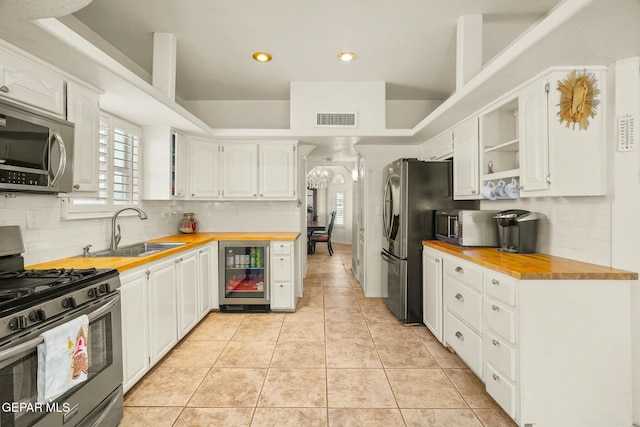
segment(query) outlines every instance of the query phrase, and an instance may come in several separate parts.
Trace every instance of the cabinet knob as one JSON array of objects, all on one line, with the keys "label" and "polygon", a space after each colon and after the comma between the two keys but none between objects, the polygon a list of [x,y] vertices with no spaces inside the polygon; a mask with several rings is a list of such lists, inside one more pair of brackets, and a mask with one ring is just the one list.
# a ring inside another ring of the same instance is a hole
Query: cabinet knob
[{"label": "cabinet knob", "polygon": [[74,183],[73,188],[77,190],[80,189],[80,185],[79,184],[75,184]]},{"label": "cabinet knob", "polygon": [[464,269],[461,267],[459,266],[455,268],[455,271],[462,274],[464,273]]},{"label": "cabinet knob", "polygon": [[281,261],[284,261],[284,258],[280,258]]},{"label": "cabinet knob", "polygon": [[499,341],[498,341],[494,339],[493,338],[492,343],[494,346],[499,346]]},{"label": "cabinet knob", "polygon": [[174,261],[176,265],[177,264],[180,262],[179,259],[177,259]]},{"label": "cabinet knob", "polygon": [[492,284],[497,286],[499,285],[499,281],[496,279],[492,279]]},{"label": "cabinet knob", "polygon": [[495,305],[492,305],[492,310],[498,312],[500,311],[500,309],[497,305],[493,304]]},{"label": "cabinet knob", "polygon": [[9,88],[8,87],[3,85],[3,86],[0,87],[0,91],[4,93],[8,93],[9,92]]},{"label": "cabinet knob", "polygon": [[459,340],[464,341],[464,337],[462,333],[458,331],[455,334],[455,335]]},{"label": "cabinet knob", "polygon": [[435,262],[438,263],[441,261],[439,259],[435,259]]},{"label": "cabinet knob", "polygon": [[150,272],[148,269],[145,273],[146,277],[148,278],[150,276]]},{"label": "cabinet knob", "polygon": [[190,196],[195,197],[195,193],[191,193],[193,194]]},{"label": "cabinet knob", "polygon": [[459,293],[458,292],[455,296],[455,298],[461,302],[464,302],[464,297]]},{"label": "cabinet knob", "polygon": [[498,381],[500,380],[500,378],[497,374],[493,374],[492,376],[493,380]]},{"label": "cabinet knob", "polygon": [[253,196],[256,197],[258,195],[254,193]]},{"label": "cabinet knob", "polygon": [[476,194],[476,190],[471,190],[471,194]]}]

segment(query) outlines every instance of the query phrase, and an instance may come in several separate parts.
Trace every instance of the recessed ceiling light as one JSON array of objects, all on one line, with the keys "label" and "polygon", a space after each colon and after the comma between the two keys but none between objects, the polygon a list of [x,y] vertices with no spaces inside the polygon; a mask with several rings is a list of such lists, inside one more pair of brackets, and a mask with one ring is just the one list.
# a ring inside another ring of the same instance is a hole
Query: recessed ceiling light
[{"label": "recessed ceiling light", "polygon": [[259,62],[268,62],[272,60],[272,56],[267,52],[255,52],[253,55],[253,59]]},{"label": "recessed ceiling light", "polygon": [[338,58],[342,61],[346,62],[354,60],[356,58],[356,54],[353,52],[342,52],[338,54]]}]

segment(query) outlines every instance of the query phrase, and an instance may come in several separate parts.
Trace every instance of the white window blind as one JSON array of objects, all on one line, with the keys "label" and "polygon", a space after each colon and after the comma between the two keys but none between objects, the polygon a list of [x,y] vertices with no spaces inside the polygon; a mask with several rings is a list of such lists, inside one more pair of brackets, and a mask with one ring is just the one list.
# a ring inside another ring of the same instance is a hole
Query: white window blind
[{"label": "white window blind", "polygon": [[345,205],[345,193],[341,192],[333,192],[333,197],[332,210],[336,211],[335,221],[334,224],[337,225],[344,225]]},{"label": "white window blind", "polygon": [[141,199],[140,166],[140,129],[120,119],[104,114],[100,116],[98,194],[94,197],[75,197],[71,199],[67,209],[69,214],[75,214],[105,212],[109,213],[126,206],[134,206],[139,204]]}]

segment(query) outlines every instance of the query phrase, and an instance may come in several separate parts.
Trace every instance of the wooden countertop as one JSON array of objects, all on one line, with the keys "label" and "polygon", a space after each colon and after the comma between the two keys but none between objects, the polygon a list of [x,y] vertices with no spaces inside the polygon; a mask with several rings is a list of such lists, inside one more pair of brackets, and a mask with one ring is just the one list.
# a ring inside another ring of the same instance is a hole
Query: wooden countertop
[{"label": "wooden countertop", "polygon": [[300,233],[296,232],[212,232],[210,233],[179,234],[148,240],[148,242],[167,242],[186,243],[181,246],[143,257],[109,257],[95,258],[71,257],[28,266],[27,268],[41,269],[62,268],[114,268],[122,272],[166,257],[213,241],[225,241],[229,240],[242,241],[295,241]]},{"label": "wooden countertop", "polygon": [[499,252],[496,248],[460,247],[436,240],[423,241],[423,245],[461,258],[474,263],[521,280],[638,280],[637,273],[607,267],[544,254],[516,254]]}]

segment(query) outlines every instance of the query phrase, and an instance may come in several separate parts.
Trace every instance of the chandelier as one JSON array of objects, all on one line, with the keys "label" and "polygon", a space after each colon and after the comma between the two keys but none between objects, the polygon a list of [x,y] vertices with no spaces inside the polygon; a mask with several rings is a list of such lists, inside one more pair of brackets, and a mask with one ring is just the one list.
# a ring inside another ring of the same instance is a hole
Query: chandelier
[{"label": "chandelier", "polygon": [[326,188],[333,176],[333,170],[329,169],[317,166],[308,173],[307,178],[307,189],[321,189]]}]

